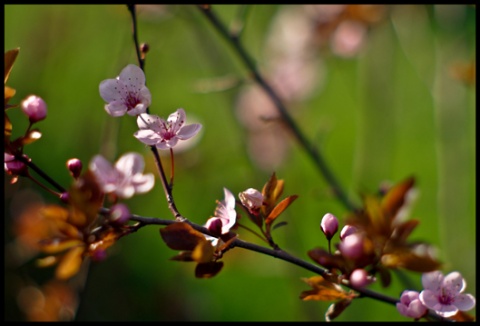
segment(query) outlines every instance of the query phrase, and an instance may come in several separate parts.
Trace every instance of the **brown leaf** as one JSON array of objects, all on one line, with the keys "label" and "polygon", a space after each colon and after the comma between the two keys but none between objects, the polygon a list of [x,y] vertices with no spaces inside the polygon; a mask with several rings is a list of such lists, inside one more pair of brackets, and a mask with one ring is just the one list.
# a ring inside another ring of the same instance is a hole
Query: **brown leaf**
[{"label": "brown leaf", "polygon": [[330,305],[326,312],[325,317],[326,321],[329,322],[336,318],[337,317],[349,306],[352,301],[351,299],[343,299]]},{"label": "brown leaf", "polygon": [[4,77],[4,83],[5,85],[8,79],[14,63],[19,52],[19,48],[16,48],[5,52]]},{"label": "brown leaf", "polygon": [[459,311],[453,316],[448,318],[450,319],[459,322],[472,322],[476,320],[475,316],[473,316],[463,311]]},{"label": "brown leaf", "polygon": [[40,241],[39,246],[39,247],[42,252],[50,254],[57,253],[76,247],[81,246],[83,247],[84,242],[77,239],[67,239],[63,240],[55,239],[47,239]]},{"label": "brown leaf", "polygon": [[69,222],[77,227],[82,228],[91,224],[91,222],[97,218],[99,210],[103,203],[104,195],[98,183],[94,174],[89,169],[84,174],[79,177],[69,189],[69,202],[72,207],[69,217]]},{"label": "brown leaf", "polygon": [[273,173],[268,181],[264,186],[262,190],[262,194],[264,198],[265,205],[260,208],[264,216],[268,216],[274,207],[278,199],[282,193],[284,184],[283,180],[277,180],[275,173]]},{"label": "brown leaf", "polygon": [[192,251],[182,251],[178,253],[180,254],[174,256],[170,258],[170,260],[177,261],[192,262],[194,261],[192,257]]},{"label": "brown leaf", "polygon": [[198,278],[210,278],[216,275],[220,272],[223,267],[223,263],[224,262],[221,261],[217,262],[213,262],[201,263],[197,264],[197,265],[195,269],[195,276]]},{"label": "brown leaf", "polygon": [[66,253],[59,263],[56,270],[55,275],[57,279],[61,279],[63,280],[68,279],[75,275],[79,270],[81,266],[83,260],[82,256],[85,248],[83,247],[78,247],[72,249]]},{"label": "brown leaf", "polygon": [[169,247],[174,250],[186,250],[193,251],[198,244],[203,241],[206,241],[205,236],[191,227],[189,224],[182,222],[177,222],[165,227],[160,229],[160,233],[162,238],[167,245]]},{"label": "brown leaf", "polygon": [[381,200],[381,204],[382,210],[389,220],[393,219],[397,214],[400,209],[405,203],[406,196],[408,192],[413,188],[415,181],[413,177],[410,177],[395,185],[390,189],[389,189],[385,195]]},{"label": "brown leaf", "polygon": [[381,261],[382,265],[388,268],[404,268],[416,272],[424,273],[434,271],[440,269],[441,263],[435,259],[428,255],[418,255],[412,251],[412,249],[405,247],[402,248],[400,247],[386,253],[381,257]]},{"label": "brown leaf", "polygon": [[332,283],[326,280],[321,276],[315,276],[308,278],[301,279],[312,287],[312,290],[304,291],[300,294],[300,299],[305,301],[309,300],[326,301],[333,301],[341,299],[351,298],[353,294],[350,294],[345,291],[337,284]]},{"label": "brown leaf", "polygon": [[365,195],[364,200],[365,209],[367,213],[368,217],[370,221],[370,225],[373,229],[375,233],[388,237],[390,236],[390,220],[387,219],[383,211],[379,201],[375,196],[369,195]]},{"label": "brown leaf", "polygon": [[266,225],[270,225],[290,204],[296,199],[299,197],[297,195],[293,195],[284,199],[277,205],[274,208],[270,213],[266,219],[265,222]]},{"label": "brown leaf", "polygon": [[342,256],[338,256],[328,253],[325,249],[321,248],[315,248],[313,249],[308,251],[308,256],[314,261],[320,265],[328,269],[337,268],[342,270],[345,265],[345,261]]},{"label": "brown leaf", "polygon": [[210,241],[206,240],[204,236],[204,240],[199,242],[193,251],[191,256],[193,260],[194,260],[199,263],[206,263],[212,261],[214,254],[215,250]]},{"label": "brown leaf", "polygon": [[392,240],[396,241],[400,243],[405,243],[408,237],[413,231],[415,228],[420,222],[417,220],[412,219],[399,224],[395,226],[395,227],[392,234]]},{"label": "brown leaf", "polygon": [[28,134],[20,138],[21,146],[22,146],[33,143],[34,142],[41,138],[42,134],[41,133],[38,129],[34,129],[30,131],[29,130]]}]

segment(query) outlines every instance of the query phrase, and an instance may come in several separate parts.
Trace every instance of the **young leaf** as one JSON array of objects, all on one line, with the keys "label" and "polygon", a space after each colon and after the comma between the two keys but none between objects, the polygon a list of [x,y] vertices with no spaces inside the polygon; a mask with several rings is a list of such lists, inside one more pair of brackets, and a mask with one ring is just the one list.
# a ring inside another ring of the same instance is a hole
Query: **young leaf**
[{"label": "young leaf", "polygon": [[210,278],[214,276],[220,272],[223,267],[223,263],[224,262],[221,261],[217,262],[213,262],[201,263],[197,264],[195,271],[195,276],[198,278]]},{"label": "young leaf", "polygon": [[305,300],[330,301],[334,301],[342,299],[352,298],[353,294],[352,293],[348,293],[344,290],[337,284],[332,283],[326,280],[321,276],[315,276],[308,278],[301,279],[312,287],[312,290],[304,291],[300,294],[300,299]]},{"label": "young leaf", "polygon": [[15,48],[17,49],[8,50],[10,51],[5,52],[4,79],[4,83],[5,85],[7,81],[12,68],[17,56],[19,52],[19,48]]},{"label": "young leaf", "polygon": [[351,299],[343,299],[330,305],[325,315],[326,321],[329,322],[336,318],[337,317],[349,306],[352,301]]},{"label": "young leaf", "polygon": [[266,219],[265,222],[266,225],[270,225],[290,204],[298,197],[297,195],[293,195],[284,199],[277,205],[275,207],[270,213]]},{"label": "young leaf", "polygon": [[160,229],[160,233],[163,240],[167,245],[169,247],[174,250],[186,250],[193,251],[197,245],[201,242],[206,240],[202,233],[199,232],[192,228],[189,224],[182,222],[177,222],[165,227]]}]

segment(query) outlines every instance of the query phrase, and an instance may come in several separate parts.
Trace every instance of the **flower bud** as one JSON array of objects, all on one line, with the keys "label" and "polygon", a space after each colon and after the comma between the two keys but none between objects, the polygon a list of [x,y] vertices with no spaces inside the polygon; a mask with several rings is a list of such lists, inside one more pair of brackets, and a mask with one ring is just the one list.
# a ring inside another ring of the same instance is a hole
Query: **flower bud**
[{"label": "flower bud", "polygon": [[339,249],[343,256],[354,260],[360,258],[364,254],[363,235],[356,233],[349,235],[344,238],[339,245]]},{"label": "flower bud", "polygon": [[238,194],[241,201],[241,203],[251,211],[254,211],[259,209],[263,204],[263,196],[258,190],[251,188],[250,188]]},{"label": "flower bud", "polygon": [[4,153],[4,168],[7,173],[11,175],[26,175],[26,174],[28,170],[27,166],[22,162],[16,159],[15,156],[7,153]]},{"label": "flower bud", "polygon": [[338,221],[336,217],[332,214],[328,213],[323,216],[323,217],[320,225],[321,229],[326,236],[328,240],[330,240],[338,230]]},{"label": "flower bud", "polygon": [[419,299],[419,293],[415,291],[406,290],[401,293],[400,301],[396,303],[396,307],[399,312],[406,317],[418,319],[427,313],[427,309],[422,303]]},{"label": "flower bud", "polygon": [[206,228],[210,231],[215,234],[221,234],[222,232],[222,228],[223,224],[221,219],[215,217],[211,217],[213,218],[208,219],[205,225]]},{"label": "flower bud", "polygon": [[340,239],[342,240],[347,236],[356,233],[358,231],[356,227],[351,225],[345,225],[342,229],[340,233]]},{"label": "flower bud", "polygon": [[126,223],[129,219],[131,214],[127,206],[128,205],[126,205],[122,203],[119,203],[112,206],[110,212],[110,220],[115,223],[118,224],[122,224]]},{"label": "flower bud", "polygon": [[353,271],[350,275],[349,280],[351,284],[352,285],[356,287],[361,288],[373,282],[374,280],[367,272],[365,269],[359,268]]},{"label": "flower bud", "polygon": [[82,168],[82,163],[79,159],[75,158],[71,158],[73,159],[69,159],[66,164],[69,171],[73,178],[76,179],[80,176]]},{"label": "flower bud", "polygon": [[22,111],[27,115],[31,123],[34,123],[45,119],[47,112],[47,106],[44,100],[39,97],[34,95],[30,95],[30,96],[23,100],[21,104]]},{"label": "flower bud", "polygon": [[65,203],[68,203],[70,197],[68,192],[63,192],[65,193],[60,194],[60,200]]}]

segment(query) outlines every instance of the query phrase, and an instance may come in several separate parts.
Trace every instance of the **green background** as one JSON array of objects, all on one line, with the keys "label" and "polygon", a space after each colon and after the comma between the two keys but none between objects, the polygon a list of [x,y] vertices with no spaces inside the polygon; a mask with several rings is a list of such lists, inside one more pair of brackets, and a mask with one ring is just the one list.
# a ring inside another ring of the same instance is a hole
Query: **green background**
[{"label": "green background", "polygon": [[[475,87],[464,85],[449,74],[451,65],[458,61],[468,62],[475,58],[475,30],[476,10],[474,6],[417,6],[390,6],[387,20],[369,29],[367,42],[360,55],[350,59],[337,57],[325,50],[317,53],[322,58],[325,79],[309,98],[294,105],[293,118],[322,153],[342,185],[357,204],[359,191],[375,192],[382,181],[398,182],[411,175],[415,176],[420,194],[410,214],[421,222],[410,238],[430,242],[437,248],[446,273],[458,269],[467,280],[467,292],[475,295],[476,254],[475,209]],[[248,80],[248,73],[237,56],[195,6],[171,5],[138,9],[139,40],[150,45],[145,68],[148,86],[152,94],[150,112],[165,118],[180,107],[204,126],[197,146],[175,156],[175,201],[180,213],[195,223],[202,224],[214,213],[216,199],[223,199],[223,186],[236,193],[251,187],[261,189],[273,171],[285,182],[284,196],[295,194],[300,196],[280,218],[289,224],[275,231],[274,236],[281,248],[308,261],[307,250],[328,244],[318,226],[326,211],[335,214],[341,221],[348,211],[328,192],[328,186],[310,159],[293,139],[289,139],[289,156],[280,164],[267,171],[253,164],[246,152],[246,130],[237,119],[234,105],[243,84],[218,92],[199,92],[195,87],[199,82],[227,76]],[[20,52],[7,84],[18,91],[11,103],[18,103],[29,94],[40,95],[48,104],[48,118],[37,125],[43,133],[42,139],[24,149],[34,162],[66,188],[72,182],[64,163],[76,156],[86,164],[94,155],[101,153],[113,161],[129,150],[145,155],[148,170],[155,171],[150,150],[132,136],[138,127],[131,116],[112,118],[106,114],[97,87],[102,80],[116,77],[123,67],[136,62],[130,15],[125,5],[5,5],[5,51],[20,46]],[[168,261],[176,252],[168,248],[159,236],[159,226],[149,226],[121,240],[110,250],[108,259],[101,263],[92,264],[77,316],[78,321],[322,321],[330,302],[300,301],[299,294],[310,287],[301,280],[314,274],[283,261],[239,248],[226,253],[222,273],[211,279],[195,279],[193,264]],[[254,5],[249,8],[241,41],[261,69],[270,59],[264,54],[266,39],[274,17],[286,6],[276,5]],[[369,299],[355,300],[337,321],[406,321],[393,306]],[[5,178],[5,245],[7,256],[12,237],[11,227],[19,194],[34,190],[45,202],[58,203],[56,199],[25,179],[11,186]],[[133,214],[171,219],[159,178],[153,191],[126,200]],[[15,282],[24,275],[25,269],[6,264],[5,320],[23,320],[16,304]],[[243,6],[234,5],[215,5],[214,9],[228,26]],[[20,135],[26,126],[26,119],[19,109],[7,111],[14,126],[14,135]],[[373,289],[397,298],[405,287],[396,276],[388,290],[372,284]],[[264,244],[244,230],[239,230],[241,239]],[[419,291],[420,274],[406,273]],[[29,268],[30,277],[41,279],[46,272]]]}]

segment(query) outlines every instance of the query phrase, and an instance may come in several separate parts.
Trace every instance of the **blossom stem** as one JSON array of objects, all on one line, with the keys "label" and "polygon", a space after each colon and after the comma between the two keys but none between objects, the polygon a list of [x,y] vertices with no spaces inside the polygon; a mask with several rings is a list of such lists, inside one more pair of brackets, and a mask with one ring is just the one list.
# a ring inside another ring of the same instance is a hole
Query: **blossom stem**
[{"label": "blossom stem", "polygon": [[[54,180],[36,165],[29,159],[21,155],[15,155],[15,159],[20,161],[27,165],[27,166],[33,170],[45,180],[58,190],[60,193],[64,193],[66,191],[64,187],[63,187]],[[48,191],[57,195],[59,195],[44,186],[39,182],[29,175],[29,177],[42,187]]]},{"label": "blossom stem", "polygon": [[140,50],[140,45],[138,41],[137,22],[136,15],[136,11],[135,4],[128,4],[127,6],[132,18],[132,32],[135,45],[136,53],[138,59],[139,65],[142,70],[144,70],[144,60],[141,55]]},{"label": "blossom stem", "polygon": [[356,205],[351,202],[336,178],[330,169],[322,155],[310,142],[302,132],[295,122],[288,113],[286,108],[277,94],[269,84],[264,79],[256,67],[254,62],[241,44],[239,38],[231,34],[225,26],[216,15],[210,6],[199,5],[198,7],[203,14],[207,17],[212,24],[234,49],[245,65],[249,70],[255,80],[264,90],[272,100],[285,123],[309,156],[314,162],[319,171],[331,188],[333,192],[339,200],[348,210],[353,211],[357,210]]},{"label": "blossom stem", "polygon": [[173,188],[174,174],[174,157],[173,148],[170,148],[171,164],[171,169],[170,184],[170,188]]}]

